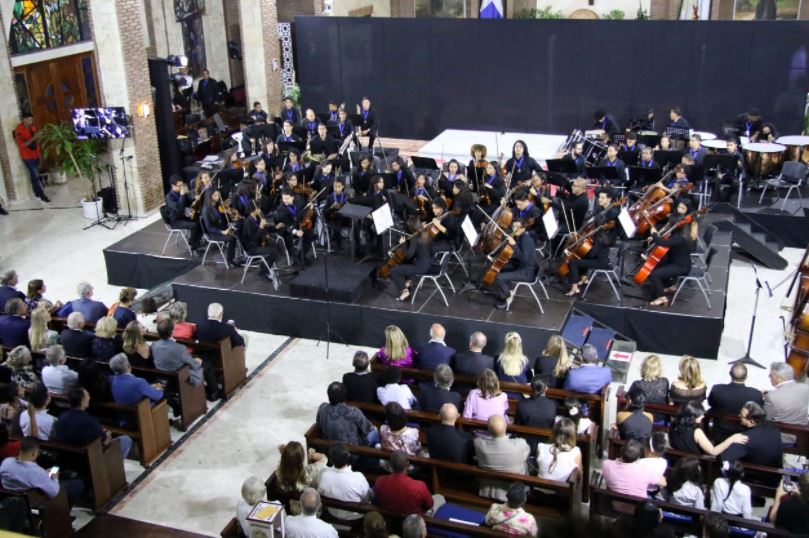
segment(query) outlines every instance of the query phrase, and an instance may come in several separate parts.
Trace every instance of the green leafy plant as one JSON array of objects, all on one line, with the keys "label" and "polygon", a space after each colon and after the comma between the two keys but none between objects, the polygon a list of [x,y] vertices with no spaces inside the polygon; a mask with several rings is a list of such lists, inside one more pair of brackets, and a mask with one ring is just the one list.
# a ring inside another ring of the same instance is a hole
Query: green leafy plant
[{"label": "green leafy plant", "polygon": [[92,178],[94,173],[101,170],[101,166],[98,160],[98,155],[101,149],[99,142],[91,140],[79,140],[73,128],[69,123],[64,122],[57,124],[53,123],[44,125],[40,131],[39,140],[44,158],[52,161],[59,171],[68,176],[78,176],[84,183],[86,201],[93,201],[97,198],[93,190]]},{"label": "green leafy plant", "polygon": [[295,105],[296,106],[300,106],[300,102],[301,92],[299,84],[295,84],[290,87],[284,89],[283,97],[291,97]]},{"label": "green leafy plant", "polygon": [[553,10],[552,6],[546,6],[540,9],[534,8],[524,9],[517,13],[515,18],[520,19],[559,19],[563,18],[563,13],[557,10]]},{"label": "green leafy plant", "polygon": [[617,9],[614,9],[609,12],[603,15],[603,19],[610,20],[621,20],[625,19],[625,11]]},{"label": "green leafy plant", "polygon": [[650,16],[648,12],[639,3],[638,11],[637,9],[636,16],[636,20],[649,20]]}]

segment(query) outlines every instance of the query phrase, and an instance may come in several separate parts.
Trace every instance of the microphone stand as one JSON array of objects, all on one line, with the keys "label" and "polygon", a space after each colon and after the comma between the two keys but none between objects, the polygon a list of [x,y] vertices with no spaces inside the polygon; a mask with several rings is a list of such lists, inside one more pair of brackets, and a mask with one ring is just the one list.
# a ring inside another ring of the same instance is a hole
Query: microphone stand
[{"label": "microphone stand", "polygon": [[753,366],[764,369],[766,367],[753,359],[750,354],[752,343],[756,320],[756,316],[760,293],[763,287],[758,275],[755,265],[751,262],[750,264],[753,269],[755,276],[756,284],[754,308],[749,331],[747,347],[745,355],[738,359],[729,362],[729,364],[744,364]]}]

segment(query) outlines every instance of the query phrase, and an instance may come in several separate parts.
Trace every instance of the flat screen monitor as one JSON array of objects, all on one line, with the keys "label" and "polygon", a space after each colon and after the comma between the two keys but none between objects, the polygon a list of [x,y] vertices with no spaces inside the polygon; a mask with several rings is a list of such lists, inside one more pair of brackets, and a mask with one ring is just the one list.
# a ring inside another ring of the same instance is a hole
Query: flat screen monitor
[{"label": "flat screen monitor", "polygon": [[96,107],[94,108],[80,108],[71,110],[72,121],[78,140],[96,139],[125,138],[129,135],[128,118],[123,107]]}]

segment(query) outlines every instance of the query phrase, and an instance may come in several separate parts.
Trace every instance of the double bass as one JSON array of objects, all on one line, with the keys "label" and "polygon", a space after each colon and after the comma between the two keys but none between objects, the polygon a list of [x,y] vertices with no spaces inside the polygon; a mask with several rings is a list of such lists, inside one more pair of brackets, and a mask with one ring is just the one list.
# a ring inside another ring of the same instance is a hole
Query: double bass
[{"label": "double bass", "polygon": [[[645,260],[633,277],[634,282],[640,285],[644,284],[651,273],[668,252],[670,247],[662,245],[652,245],[643,256]],[[679,221],[671,226],[667,226],[659,235],[667,240],[675,232],[681,228],[692,223],[697,216],[707,212],[709,208],[705,207],[684,217]]]},{"label": "double bass", "polygon": [[809,363],[809,245],[806,250],[787,294],[788,296],[797,283],[798,287],[792,309],[792,313],[787,334],[789,341],[789,350],[786,361],[794,370],[796,379],[802,379],[806,376]]}]

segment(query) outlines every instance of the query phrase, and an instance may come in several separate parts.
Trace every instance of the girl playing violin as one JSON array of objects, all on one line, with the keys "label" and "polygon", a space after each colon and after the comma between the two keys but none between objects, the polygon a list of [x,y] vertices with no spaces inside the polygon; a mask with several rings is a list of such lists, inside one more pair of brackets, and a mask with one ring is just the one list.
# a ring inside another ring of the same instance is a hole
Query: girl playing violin
[{"label": "girl playing violin", "polygon": [[503,179],[499,173],[499,167],[493,162],[487,162],[485,169],[485,174],[481,180],[480,204],[482,209],[490,215],[497,209],[506,191]]},{"label": "girl playing violin", "polygon": [[[689,274],[692,264],[691,255],[698,233],[698,223],[695,218],[690,224],[672,232],[668,238],[663,237],[654,226],[651,230],[651,241],[656,245],[669,247],[667,254],[649,274],[649,278],[652,288],[650,306],[667,306],[670,298],[666,295],[676,292],[676,285],[671,285],[664,289],[664,285],[676,282],[677,277]],[[675,214],[670,216],[667,225],[673,225],[685,218],[688,213],[692,211],[692,203],[688,198],[683,198],[678,201]]]},{"label": "girl playing violin", "polygon": [[396,300],[400,302],[406,301],[411,296],[412,276],[419,274],[426,273],[429,269],[433,262],[433,241],[427,230],[416,216],[410,216],[407,221],[408,232],[415,235],[408,240],[405,236],[401,236],[399,242],[401,246],[397,248],[405,248],[405,260],[409,260],[392,268],[390,277],[399,292]]},{"label": "girl playing violin", "polygon": [[438,187],[444,196],[451,199],[454,197],[453,191],[453,187],[456,182],[463,179],[463,176],[460,172],[460,166],[457,160],[453,159],[448,162],[446,173],[438,180]]},{"label": "girl playing violin", "polygon": [[487,147],[481,144],[473,144],[470,151],[472,158],[467,166],[468,174],[472,183],[473,189],[478,190],[476,189],[483,188],[481,184],[484,177],[487,172],[486,168],[488,163],[485,159],[487,154]]},{"label": "girl playing violin", "polygon": [[605,188],[600,190],[598,195],[596,213],[592,218],[592,225],[601,228],[592,238],[592,247],[583,258],[574,257],[569,263],[568,280],[571,286],[565,296],[572,297],[582,292],[579,286],[587,284],[587,276],[586,272],[590,269],[609,269],[609,250],[615,243],[617,234],[615,226],[621,208],[611,207],[614,196],[612,189]]},{"label": "girl playing violin", "polygon": [[273,265],[279,254],[279,250],[271,243],[266,240],[269,232],[269,224],[262,215],[260,208],[254,204],[252,211],[245,220],[241,236],[242,245],[248,256],[259,256],[265,261],[261,265],[259,273],[259,277],[265,277],[271,280],[273,279],[272,275],[269,270]]},{"label": "girl playing violin", "polygon": [[241,266],[241,264],[235,261],[235,252],[236,240],[234,230],[231,228],[219,190],[209,190],[205,195],[204,205],[201,216],[201,221],[204,232],[211,241],[226,242],[226,260],[230,265]]}]

